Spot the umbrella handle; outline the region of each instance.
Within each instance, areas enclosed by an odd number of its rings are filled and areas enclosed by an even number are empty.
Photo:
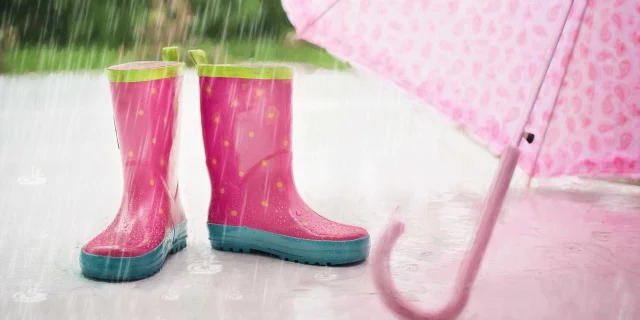
[[[404,231],[404,223],[397,221],[392,221],[385,231],[380,242],[373,255],[372,268],[373,279],[376,286],[381,293],[381,297],[386,306],[398,315],[408,319],[438,320],[455,319],[463,310],[467,302],[474,282],[503,203],[519,158],[519,150],[513,146],[508,146],[502,154],[500,167],[494,179],[492,186],[483,206],[482,213],[474,241],[462,262],[456,280],[454,294],[442,308],[435,310],[426,310],[420,309],[402,298],[400,293],[395,286],[391,276],[389,260],[391,252],[400,236]]]

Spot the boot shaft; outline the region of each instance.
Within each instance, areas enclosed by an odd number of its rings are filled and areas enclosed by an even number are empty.
[[[205,153],[212,189],[208,222],[213,223],[225,222],[234,225],[248,225],[267,224],[269,219],[265,213],[273,211],[273,208],[289,208],[291,203],[302,204],[293,210],[306,210],[293,183],[291,146],[292,120],[292,70],[286,67],[242,65],[211,65],[198,63],[198,72],[200,79],[201,118]]]
[[[288,68],[279,67],[225,66],[200,66],[198,70],[200,81],[201,120],[206,154],[210,166],[217,179],[236,180],[249,172],[255,165],[260,164],[277,155],[290,152],[291,140],[292,109],[291,102],[292,87],[291,72]],[[216,166],[217,161],[223,163],[225,167],[230,166],[238,170],[222,170],[221,166]],[[279,168],[274,167],[270,170],[288,170],[288,168]],[[230,174],[225,177],[223,171]]]
[[[134,62],[113,66],[107,69],[107,73],[110,83],[115,124],[125,179],[125,183],[129,185],[137,185],[144,184],[138,179],[145,179],[144,183],[152,184],[165,183],[174,195],[177,183],[177,176],[173,174],[177,165],[179,101],[184,64],[176,62]]]

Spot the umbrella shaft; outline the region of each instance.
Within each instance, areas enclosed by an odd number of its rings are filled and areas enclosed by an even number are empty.
[[[516,147],[508,146],[503,153],[500,165],[499,170],[493,182],[484,204],[475,238],[469,251],[467,256],[463,262],[458,279],[458,287],[465,291],[469,291],[475,279],[494,228],[503,204],[519,158],[520,152]]]

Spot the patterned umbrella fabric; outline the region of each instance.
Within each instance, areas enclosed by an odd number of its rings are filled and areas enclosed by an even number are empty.
[[[467,301],[517,164],[531,176],[590,176],[640,178],[640,28],[640,3],[634,0],[564,0],[550,1],[528,0],[283,0],[283,5],[300,38],[325,48],[331,53],[359,67],[373,71],[419,97],[448,116],[493,153],[501,155],[501,164],[484,204],[476,236],[462,262],[452,298],[439,310],[422,310],[404,300],[392,281],[389,268],[390,254],[404,227],[401,221],[392,221],[380,240],[372,264],[374,280],[386,305],[398,315],[413,319],[452,319],[461,313]],[[537,138],[530,145],[520,143],[525,132],[532,132]]]
[[[563,1],[507,0],[284,0],[283,4],[300,37],[327,49],[331,53],[358,66],[371,70],[413,93],[448,116],[497,155],[519,130],[519,122],[527,113],[527,100],[535,97],[539,76],[544,76],[547,57],[553,57],[535,106],[525,129],[537,135],[534,144],[523,147],[519,164],[529,175],[548,176],[564,175],[640,177],[640,32],[640,4],[634,0]],[[563,29],[558,49],[552,52],[555,34]],[[568,9],[572,9],[565,25],[565,16]]]

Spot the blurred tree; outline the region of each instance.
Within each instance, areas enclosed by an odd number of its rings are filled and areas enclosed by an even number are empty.
[[[57,5],[57,1],[52,1],[48,3],[43,1],[27,0],[3,0],[0,10],[1,22],[2,25],[12,25],[16,27],[20,40],[26,42],[37,43],[60,39],[60,36],[63,32],[63,24],[56,23],[62,18],[62,12],[56,9]]]
[[[199,40],[207,38],[223,41],[240,39],[275,38],[283,37],[286,32],[293,29],[279,0],[190,0],[195,13],[194,19],[190,29],[190,35]]]
[[[288,19],[287,15],[284,9],[283,9],[281,1],[263,1],[265,8],[266,15],[269,23],[267,24],[269,25],[268,30],[279,37],[283,37],[287,32],[294,30],[293,26]]]
[[[188,0],[153,0],[151,9],[148,16],[145,35],[150,41],[154,52],[158,52],[162,46],[170,45],[176,43],[184,43],[187,36],[187,28],[192,20],[191,7]]]
[[[110,46],[129,45],[139,42],[141,25],[144,26],[149,0],[132,1],[128,0],[0,0],[0,24],[12,25],[16,27],[21,44],[28,45],[52,44],[63,45],[106,45]]]
[[[128,46],[141,42],[148,9],[146,5],[147,1],[115,0],[90,0],[86,1],[68,0],[54,0],[67,2],[67,9],[64,14],[70,15],[66,18],[68,26],[65,44],[84,45],[105,45],[111,47]]]
[[[147,42],[156,43],[184,42],[187,37],[197,41],[210,39],[215,41],[246,40],[261,38],[282,38],[288,31],[293,30],[279,0],[0,0],[0,25],[7,25],[15,27],[21,45],[32,46],[32,45],[83,46],[96,45],[116,48],[122,46],[128,47]]]
[[[6,25],[0,24],[0,72],[3,72],[4,53],[11,49],[17,42],[18,37],[18,33],[15,27],[10,26]]]

